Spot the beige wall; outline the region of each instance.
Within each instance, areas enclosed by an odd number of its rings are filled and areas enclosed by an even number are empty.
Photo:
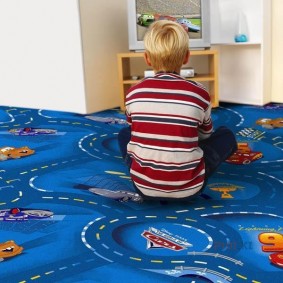
[[[126,0],[79,0],[80,8],[80,14],[84,63],[85,83],[86,101],[87,113],[116,107],[120,105],[120,98],[118,81],[117,58],[117,52],[128,52],[127,14],[127,9]]]
[[[283,102],[283,81],[282,77],[283,57],[283,28],[282,30],[283,22],[283,0],[273,0],[272,5],[273,5],[272,12],[272,102]]]

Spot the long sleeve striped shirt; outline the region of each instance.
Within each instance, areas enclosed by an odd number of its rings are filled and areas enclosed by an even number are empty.
[[[160,73],[151,78],[147,78],[130,88],[126,97],[126,110],[127,120],[131,127],[131,139],[127,147],[128,153],[132,158],[131,177],[136,186],[143,194],[151,197],[184,198],[195,194],[201,189],[204,182],[205,169],[202,150],[198,146],[199,140],[208,138],[213,131],[211,116],[210,96],[203,86],[194,82],[188,81],[178,75],[171,73]]]

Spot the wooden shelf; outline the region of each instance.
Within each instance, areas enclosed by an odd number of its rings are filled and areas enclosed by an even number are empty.
[[[193,78],[187,78],[190,80],[201,82],[207,82],[209,86],[208,90],[210,94],[213,107],[218,107],[219,103],[218,96],[218,50],[191,50],[191,56],[207,56],[208,60],[208,72],[205,74],[198,74],[196,71],[197,70],[196,66],[192,66],[195,70],[196,74]],[[139,82],[142,77],[138,80],[134,80],[131,78],[133,74],[131,72],[131,60],[143,59],[145,53],[141,52],[131,52],[127,53],[121,53],[117,54],[118,64],[118,70],[120,91],[121,101],[120,106],[121,110],[125,110],[125,97],[128,90],[131,86]]]

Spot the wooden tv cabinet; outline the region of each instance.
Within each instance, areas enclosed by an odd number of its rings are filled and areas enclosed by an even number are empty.
[[[191,51],[191,57],[200,56],[206,56],[208,60],[208,73],[198,73],[198,69],[197,66],[192,66],[195,70],[196,75],[192,78],[188,79],[200,82],[208,82],[208,90],[211,96],[212,107],[219,107],[218,90],[218,51],[210,49],[208,50],[195,50]],[[144,60],[143,55],[144,57],[144,52],[131,52],[127,53],[121,53],[117,54],[118,64],[118,68],[119,84],[121,100],[120,106],[121,110],[125,110],[125,96],[130,86],[138,82],[144,76],[138,76],[138,79],[133,78],[133,74],[131,72],[131,65],[137,63],[134,60]]]

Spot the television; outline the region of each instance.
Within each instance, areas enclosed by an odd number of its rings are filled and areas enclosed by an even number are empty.
[[[181,24],[188,32],[190,40],[189,43],[191,49],[205,49],[210,47],[210,0],[128,0],[127,6],[128,20],[128,28],[129,50],[134,51],[143,51],[144,49],[143,38],[146,31],[152,22],[163,19],[175,21]]]

